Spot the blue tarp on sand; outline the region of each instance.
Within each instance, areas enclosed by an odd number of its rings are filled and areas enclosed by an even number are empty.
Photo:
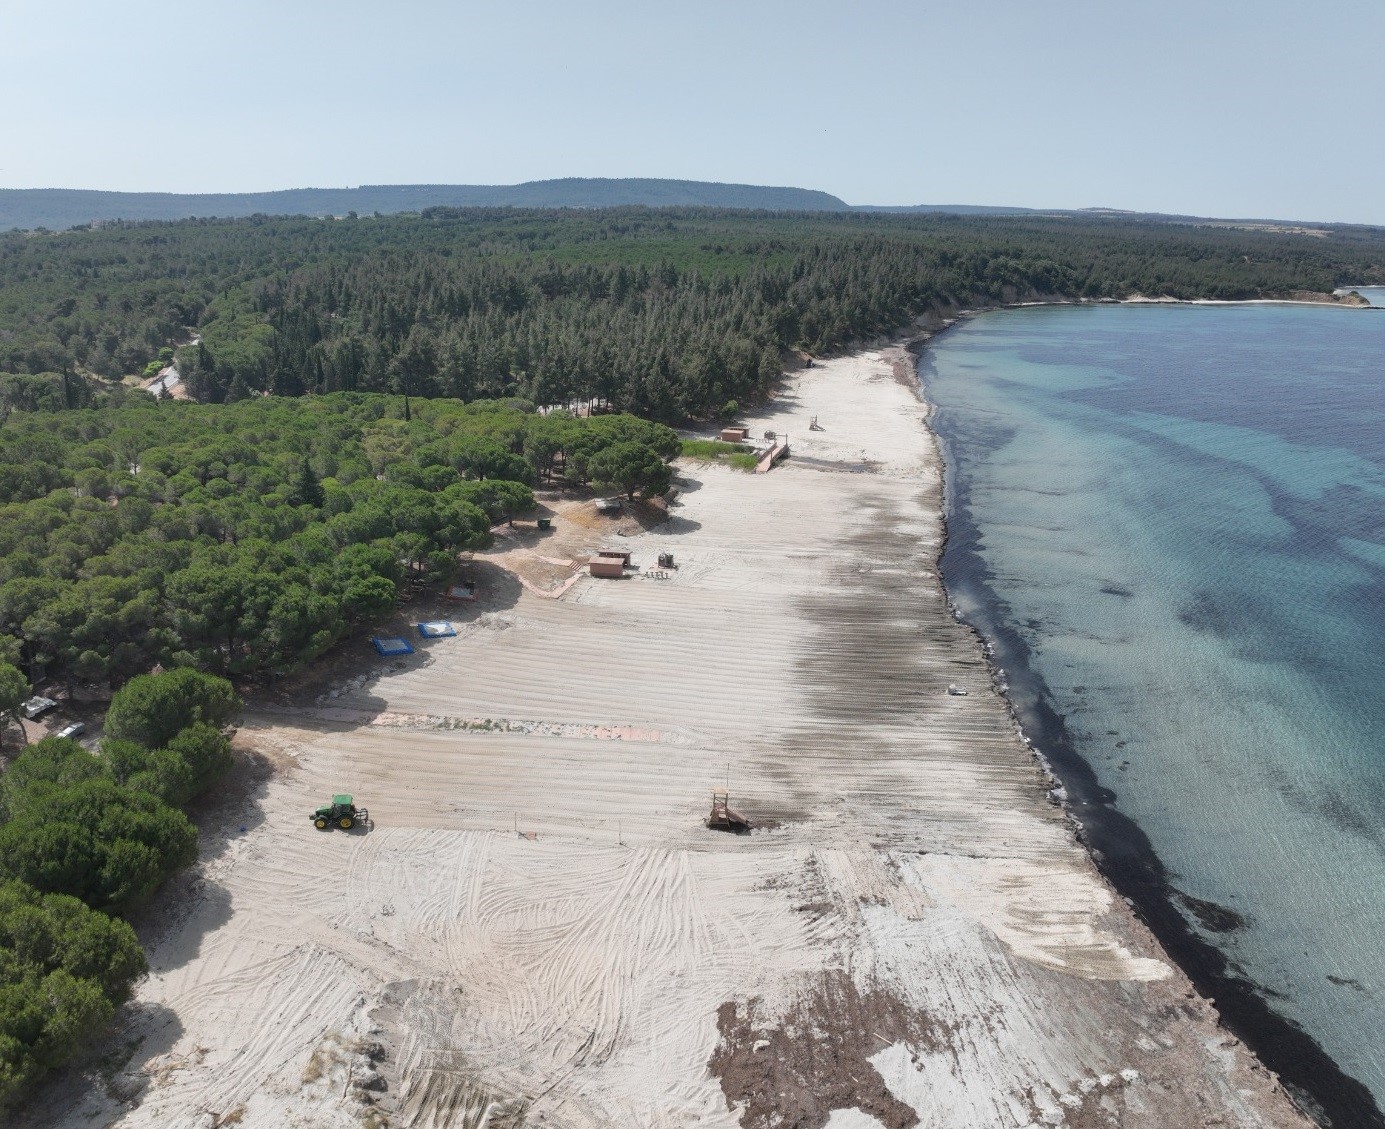
[[[425,638],[438,638],[456,636],[455,626],[449,621],[432,621],[417,624],[417,629],[420,635]]]
[[[414,647],[404,639],[399,637],[373,637],[369,640],[381,656],[394,656],[414,653]]]

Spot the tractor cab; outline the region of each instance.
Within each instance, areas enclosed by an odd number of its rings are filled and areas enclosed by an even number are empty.
[[[355,807],[352,795],[340,794],[332,796],[331,803],[317,808],[310,817],[317,829],[322,830],[335,826],[349,831],[357,822],[368,825],[369,818],[367,809]]]

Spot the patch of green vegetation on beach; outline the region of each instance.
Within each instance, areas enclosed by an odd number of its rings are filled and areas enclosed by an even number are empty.
[[[758,461],[758,455],[741,444],[725,442],[717,440],[684,439],[682,443],[682,457],[703,461],[713,461],[722,462],[736,469],[748,471],[753,471]]]
[[[745,448],[740,444],[716,440],[684,439],[682,443],[681,452],[682,457],[704,460],[710,460],[737,453],[744,452]]]

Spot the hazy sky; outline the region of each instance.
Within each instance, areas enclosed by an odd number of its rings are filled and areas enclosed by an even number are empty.
[[[707,0],[670,4],[647,0],[389,1],[238,0],[0,0],[0,187],[79,187],[133,190],[232,191],[371,183],[503,183],[562,176],[656,176],[821,188],[854,203],[963,203],[1130,209],[1385,223],[1385,129],[1377,93],[1385,51],[1385,4],[1380,0],[1134,3],[1130,0],[950,0]]]

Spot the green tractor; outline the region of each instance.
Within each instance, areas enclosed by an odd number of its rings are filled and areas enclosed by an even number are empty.
[[[352,795],[341,794],[332,796],[331,803],[317,808],[310,817],[316,828],[322,831],[334,825],[348,831],[358,822],[369,827],[369,817],[367,809],[355,807]]]

